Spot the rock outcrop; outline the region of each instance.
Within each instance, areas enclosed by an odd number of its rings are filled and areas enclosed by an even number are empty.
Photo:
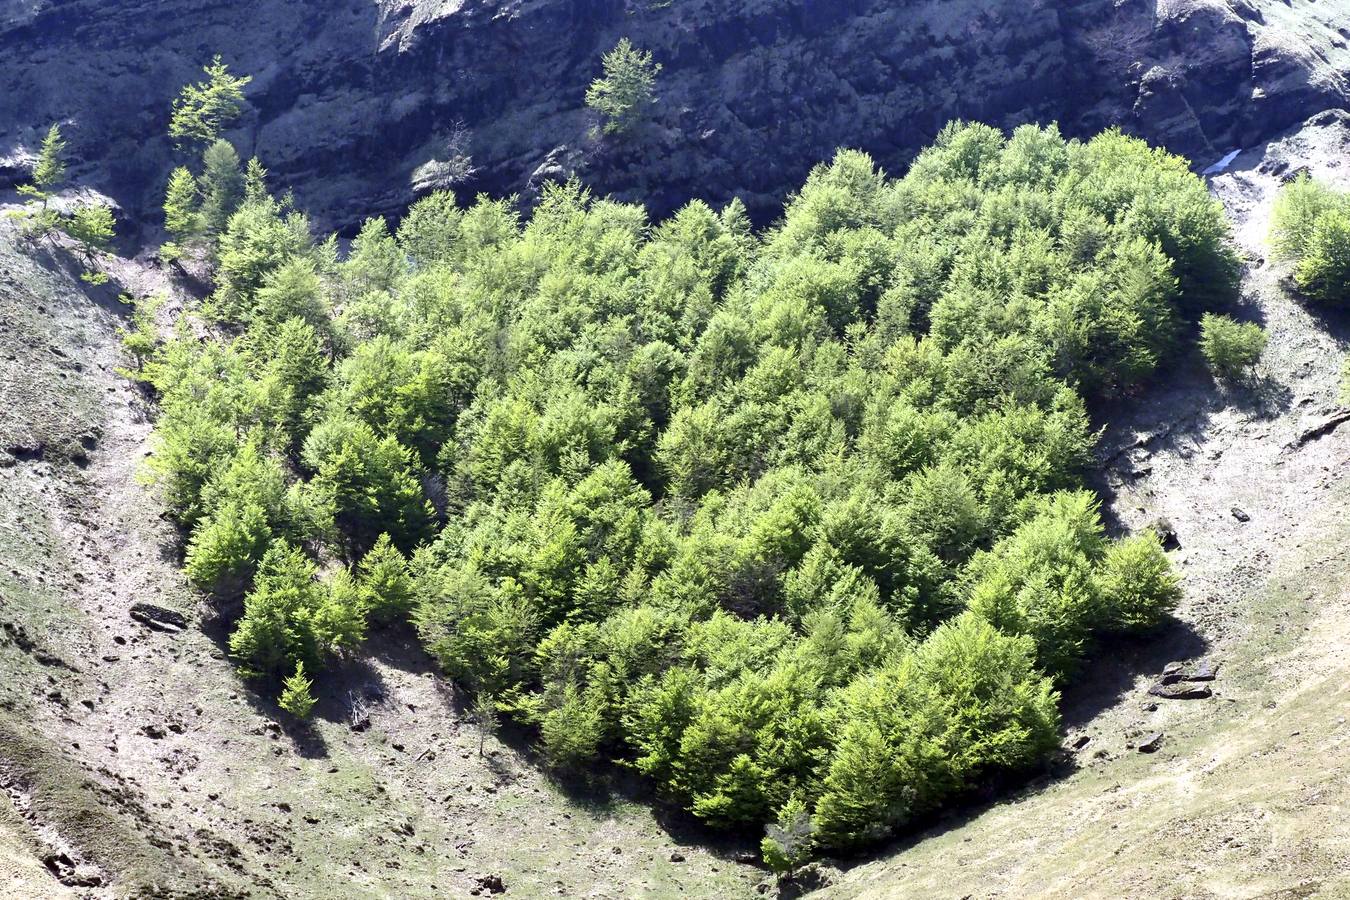
[[[1249,146],[1320,110],[1346,104],[1350,3],[1303,0],[571,0],[300,0],[242,3],[231,0],[0,0],[0,185],[19,176],[21,161],[50,121],[66,121],[80,175],[149,223],[175,152],[164,135],[172,96],[214,52],[255,79],[248,89],[254,110],[231,136],[245,152],[256,152],[323,224],[350,228],[367,211],[397,211],[428,185],[426,164],[468,151],[475,171],[459,190],[530,194],[542,180],[577,173],[599,190],[642,200],[657,214],[696,196],[718,203],[737,195],[765,216],[815,163],[843,144],[869,150],[888,168],[898,169],[950,119],[961,116],[1001,125],[1057,119],[1066,132],[1084,134],[1114,123],[1207,163],[1230,149]],[[648,128],[628,141],[595,138],[583,95],[604,54],[622,35],[653,51],[662,65],[657,112]]]

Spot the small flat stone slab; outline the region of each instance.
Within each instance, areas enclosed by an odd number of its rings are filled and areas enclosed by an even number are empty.
[[[1164,736],[1164,732],[1154,732],[1138,744],[1138,751],[1144,753],[1151,753],[1155,752],[1161,747]]]
[[[1160,682],[1152,686],[1148,691],[1150,695],[1166,699],[1204,699],[1212,696],[1212,689],[1207,685],[1182,682],[1171,684],[1165,684]]]
[[[130,617],[151,629],[171,633],[182,632],[187,626],[187,619],[181,614],[172,610],[146,603],[136,603],[129,610]]]

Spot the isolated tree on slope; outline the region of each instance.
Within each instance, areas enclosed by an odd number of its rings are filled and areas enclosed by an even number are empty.
[[[68,143],[62,138],[59,125],[53,123],[44,139],[33,173],[32,183],[19,188],[20,192],[41,200],[45,209],[50,192],[61,185],[65,181],[66,167],[64,155]]]
[[[67,144],[61,136],[59,125],[53,124],[44,140],[34,169],[31,183],[18,187],[19,193],[39,201],[42,207],[35,213],[22,210],[9,214],[22,222],[22,228],[24,235],[35,240],[48,235],[57,229],[59,217],[55,212],[48,210],[48,202],[51,192],[64,182],[66,170],[64,154]]]
[[[181,145],[188,143],[210,145],[218,139],[222,131],[242,113],[244,108],[243,89],[253,78],[231,76],[220,55],[216,55],[211,64],[203,67],[208,79],[184,87],[174,103],[169,133]]]
[[[586,104],[604,117],[603,130],[605,134],[621,134],[629,132],[644,119],[653,103],[655,78],[662,68],[660,64],[654,63],[651,52],[638,49],[627,38],[623,38],[603,59],[604,75],[590,84],[586,96]]]

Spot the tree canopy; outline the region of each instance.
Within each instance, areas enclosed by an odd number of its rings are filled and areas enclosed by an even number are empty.
[[[185,86],[174,103],[169,131],[169,135],[181,143],[194,143],[208,145],[218,140],[223,130],[242,114],[245,104],[243,89],[252,80],[251,76],[241,77],[231,75],[221,57],[217,55],[203,70],[208,78]]]
[[[527,220],[507,201],[482,198],[464,210],[443,192],[418,202],[397,229],[372,219],[343,258],[287,203],[250,189],[221,207],[216,293],[199,313],[215,339],[202,342],[188,322],[143,367],[162,400],[153,468],[169,506],[191,532],[188,571],[204,588],[245,597],[231,652],[306,713],[300,682],[357,645],[370,625],[410,618],[431,654],[463,685],[534,730],[548,765],[575,772],[615,758],[652,779],[662,791],[718,827],[770,827],[764,850],[776,867],[793,868],[807,853],[877,841],[994,772],[1035,767],[1057,743],[1057,690],[1082,670],[1099,635],[1151,628],[1178,602],[1178,581],[1152,536],[1110,541],[1082,479],[1095,439],[1087,403],[1133,389],[1178,350],[1183,319],[1237,285],[1222,213],[1184,161],[1112,130],[1086,142],[1064,140],[1055,128],[950,125],[899,180],[850,150],[813,170],[774,228],[756,234],[739,202],[717,211],[697,200],[658,224],[639,207],[593,196],[576,182],[549,186]]]

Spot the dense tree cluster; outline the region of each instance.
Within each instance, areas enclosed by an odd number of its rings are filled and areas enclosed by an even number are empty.
[[[1030,125],[1008,137],[981,125],[950,126],[902,179],[888,180],[864,154],[845,151],[813,171],[777,226],[757,236],[738,203],[717,212],[697,200],[656,226],[639,207],[594,198],[575,183],[550,187],[527,222],[505,201],[482,199],[464,210],[445,192],[422,199],[396,228],[369,220],[341,260],[333,242],[315,243],[304,215],[273,197],[222,150],[207,194],[175,174],[168,225],[207,236],[218,279],[214,296],[142,369],[162,398],[153,468],[170,508],[191,531],[186,571],[203,588],[246,598],[230,648],[246,669],[285,687],[287,707],[308,714],[309,678],[359,643],[370,622],[412,619],[430,651],[460,683],[536,731],[547,764],[569,771],[609,758],[634,767],[707,822],[768,828],[765,858],[789,867],[817,848],[844,848],[878,839],[993,772],[1028,768],[1057,742],[1057,690],[1083,662],[1095,635],[1150,628],[1178,601],[1178,583],[1152,534],[1111,542],[1081,478],[1095,438],[1084,404],[1140,383],[1177,347],[1181,316],[1234,287],[1236,272],[1221,213],[1183,161],[1112,131],[1083,144]]]

